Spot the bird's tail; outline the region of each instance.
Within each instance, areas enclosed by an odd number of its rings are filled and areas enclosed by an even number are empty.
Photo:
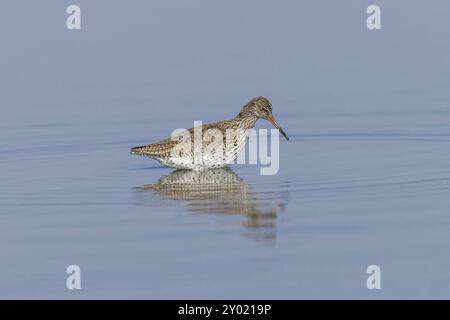
[[[130,153],[133,154],[135,154],[140,155],[145,146],[136,146],[138,147],[133,147],[130,149]]]
[[[170,155],[172,144],[165,141],[162,143],[151,144],[147,145],[134,147],[130,149],[130,153],[142,156],[151,157],[158,157]]]

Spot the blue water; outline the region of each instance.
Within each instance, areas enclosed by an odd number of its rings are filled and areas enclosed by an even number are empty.
[[[276,298],[449,298],[450,280],[450,131],[449,124],[450,26],[447,18],[450,8],[446,2],[404,1],[377,1],[383,11],[383,30],[370,31],[365,28],[365,1],[287,1],[282,4],[266,1],[212,3],[205,0],[192,3],[156,1],[134,3],[80,0],[83,30],[70,31],[65,28],[65,8],[69,3],[11,1],[3,5],[0,26],[3,41],[0,63],[0,298]],[[258,165],[233,165],[231,169],[199,174],[175,172],[152,160],[129,155],[129,148],[168,137],[174,128],[192,127],[194,120],[214,121],[233,117],[249,99],[262,94],[272,100],[275,115],[292,140],[280,140],[280,171],[274,176],[261,176]],[[374,263],[382,269],[382,290],[368,290],[366,268]],[[82,290],[66,290],[67,265],[80,265]],[[212,174],[221,182],[209,184]],[[258,128],[269,128],[269,123],[260,122]]]

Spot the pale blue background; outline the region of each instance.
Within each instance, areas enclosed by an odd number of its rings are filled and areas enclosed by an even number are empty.
[[[366,27],[366,9],[373,1],[206,1],[34,1],[7,1],[0,3],[0,298],[349,298],[450,298],[450,107],[450,3],[446,1],[377,1],[382,10],[382,31],[369,31]],[[166,137],[176,128],[192,126],[194,120],[213,121],[234,116],[250,98],[264,94],[274,103],[274,113],[292,140],[280,142],[280,172],[274,176],[260,176],[258,166],[236,166],[232,168],[250,189],[252,201],[261,208],[285,208],[265,226],[256,229],[245,224],[248,216],[217,213],[194,213],[189,209],[199,204],[191,200],[172,200],[151,192],[137,192],[142,185],[154,183],[170,171],[154,161],[129,155],[128,148]],[[82,291],[65,290],[65,268],[72,263],[82,267]],[[68,31],[65,25],[66,7],[74,2],[82,8],[82,31]],[[370,291],[365,287],[367,265],[376,263],[382,267],[382,290]]]

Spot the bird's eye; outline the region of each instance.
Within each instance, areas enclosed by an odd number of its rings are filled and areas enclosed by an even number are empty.
[[[262,107],[262,111],[267,112],[267,109],[264,107]]]

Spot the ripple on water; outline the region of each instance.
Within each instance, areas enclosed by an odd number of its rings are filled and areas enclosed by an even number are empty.
[[[427,196],[450,192],[450,175],[447,167],[450,162],[450,134],[442,133],[423,133],[419,134],[405,133],[337,133],[293,135],[295,141],[300,143],[303,154],[298,162],[298,180],[289,180],[289,189],[297,198],[314,200],[323,199],[335,199],[356,200],[366,198],[376,198],[418,196]]]
[[[274,239],[281,214],[293,199],[297,206],[306,201],[357,201],[367,199],[374,199],[428,196],[450,192],[450,176],[446,170],[445,160],[450,157],[447,151],[447,145],[450,140],[447,135],[441,134],[414,135],[410,134],[377,134],[369,133],[357,134],[338,134],[298,135],[283,150],[281,163],[285,166],[279,176],[259,177],[248,175],[246,181],[229,168],[199,172],[179,170],[161,177],[156,183],[148,184],[134,188],[135,205],[152,207],[167,206],[181,207],[187,212],[193,214],[212,214],[239,217],[238,224],[252,231],[252,237],[259,239]],[[363,142],[355,144],[354,140]]]

